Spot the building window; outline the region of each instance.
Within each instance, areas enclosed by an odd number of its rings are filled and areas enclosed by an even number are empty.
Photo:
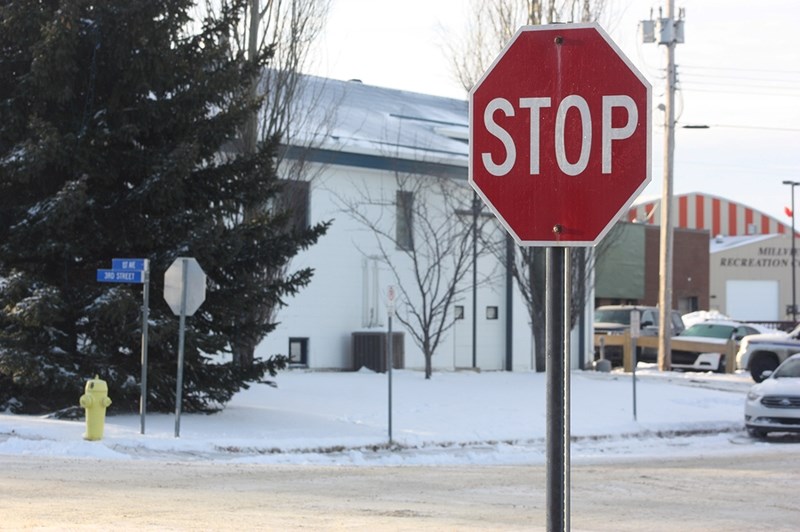
[[[456,320],[460,320],[464,319],[464,306],[462,305],[455,305],[454,310],[454,317]]]
[[[414,250],[413,239],[413,192],[408,191],[398,190],[396,193],[396,244],[399,250],[410,251]]]
[[[497,320],[498,318],[498,307],[496,306],[487,306],[486,309],[486,319],[491,320]]]
[[[682,314],[693,312],[699,310],[699,301],[698,297],[694,296],[684,297],[678,299],[678,310],[680,310]]]
[[[289,339],[289,364],[294,365],[307,366],[308,362],[308,338],[302,338],[294,337]]]

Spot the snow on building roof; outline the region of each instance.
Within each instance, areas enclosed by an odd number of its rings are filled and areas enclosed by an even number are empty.
[[[460,167],[465,177],[468,158],[468,101],[366,85],[357,80],[343,81],[305,75],[301,101],[293,113],[303,119],[294,121],[295,128],[288,144],[297,147],[311,146],[317,151],[335,152],[341,155],[340,161],[347,161],[346,154],[364,155],[384,159],[415,161]]]
[[[780,234],[776,234],[771,234],[750,235],[728,236],[717,236],[710,239],[710,253],[713,254],[718,252],[730,250],[735,248],[760,242],[772,239],[781,236]]]

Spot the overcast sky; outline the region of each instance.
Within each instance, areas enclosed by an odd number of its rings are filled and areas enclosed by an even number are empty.
[[[791,203],[790,188],[781,184],[782,180],[800,180],[800,48],[797,44],[800,20],[800,0],[684,0],[675,6],[685,8],[685,42],[676,47],[676,60],[680,89],[676,96],[678,125],[709,125],[709,129],[677,129],[676,141],[674,190],[676,194],[698,191],[713,194],[749,205],[789,223],[783,208]],[[444,41],[463,31],[468,21],[470,0],[333,0],[332,11],[313,73],[337,79],[361,79],[363,83],[462,99],[468,97],[452,77]],[[660,197],[663,171],[663,114],[655,107],[664,100],[665,47],[637,42],[637,20],[650,18],[651,8],[655,18],[664,2],[645,0],[607,0],[608,10],[600,24],[653,85],[653,181],[641,197]]]

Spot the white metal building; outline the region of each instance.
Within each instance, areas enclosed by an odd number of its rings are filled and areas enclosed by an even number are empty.
[[[312,144],[310,149],[288,145],[283,169],[297,159],[309,160],[308,206],[310,222],[334,221],[326,236],[293,261],[292,267],[311,266],[316,270],[311,284],[289,300],[277,318],[281,325],[258,346],[257,357],[287,352],[297,362],[314,369],[353,369],[352,333],[386,331],[386,290],[396,281],[388,265],[377,258],[381,255],[377,236],[352,215],[353,198],[369,196],[373,200],[363,213],[389,232],[398,222],[398,179],[406,175],[445,177],[455,184],[453,198],[463,209],[448,216],[463,216],[473,197],[467,182],[468,146],[468,106],[464,101],[369,86],[356,81],[345,82],[309,77],[307,90],[315,104],[302,112],[303,124],[294,137],[298,145]],[[477,285],[475,365],[482,370],[531,369],[533,352],[528,313],[515,286],[508,297],[503,264],[489,253],[478,258],[479,279],[491,279]],[[459,284],[462,290],[447,315],[455,321],[433,358],[433,370],[473,367],[472,319],[472,273]],[[423,368],[424,359],[422,352],[405,331],[405,368]],[[404,283],[413,283],[411,266],[401,249],[388,252]],[[487,230],[502,236],[500,225],[492,219]],[[398,301],[397,312],[406,312],[405,301]],[[579,365],[577,352],[573,349],[573,367]],[[591,356],[591,345],[585,347],[585,357]],[[394,319],[394,331],[400,325]]]

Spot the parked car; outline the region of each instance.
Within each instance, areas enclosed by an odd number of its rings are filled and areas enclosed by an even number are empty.
[[[800,352],[800,324],[795,329],[788,333],[777,330],[773,330],[767,333],[748,336],[743,339],[737,354],[737,367],[742,370],[749,371],[755,382],[761,382],[765,378],[761,375],[766,371],[774,371],[780,363],[787,359],[790,355]]]
[[[630,319],[632,310],[640,313],[640,336],[658,336],[659,318],[659,312],[658,307],[633,305],[606,305],[595,308],[594,317],[594,334],[605,334],[610,335],[621,334],[630,329]],[[607,346],[604,350],[606,358],[615,366],[622,365],[622,348],[618,346]],[[685,329],[680,313],[674,309],[671,313],[671,335],[675,336]],[[638,360],[646,362],[655,362],[657,357],[657,350],[637,348],[637,354]],[[595,349],[595,359],[599,359],[599,349]]]
[[[767,371],[765,379],[752,387],[747,395],[745,406],[745,424],[749,435],[760,438],[771,432],[800,432],[800,354],[795,354],[786,359],[772,372]]]
[[[766,333],[770,329],[757,324],[744,323],[732,320],[707,320],[695,324],[682,331],[676,338],[682,340],[719,344],[719,350],[701,353],[680,350],[673,347],[671,357],[672,367],[676,369],[682,369],[704,371],[725,371],[725,356],[727,344],[729,340],[741,341],[747,335]]]

